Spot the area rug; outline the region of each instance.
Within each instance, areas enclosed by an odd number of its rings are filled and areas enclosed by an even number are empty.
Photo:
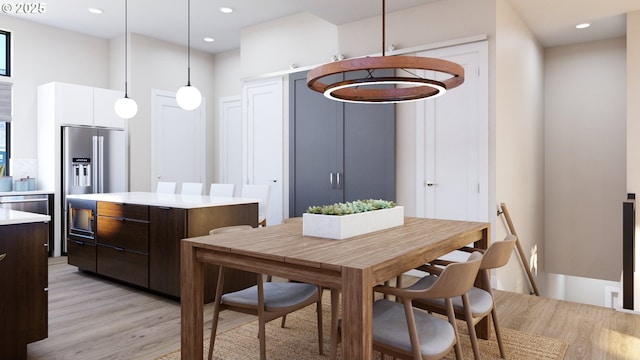
[[[330,341],[329,336],[330,314],[329,301],[324,301],[323,305],[324,345],[324,356],[318,354],[318,348],[316,327],[315,304],[287,316],[286,327],[281,329],[279,319],[267,324],[266,337],[267,359],[272,360],[324,360],[328,359]],[[503,327],[501,329],[508,360],[521,360],[542,359],[546,360],[563,359],[569,344],[560,340],[521,332]],[[214,360],[240,360],[259,359],[258,324],[256,320],[217,335],[214,351]],[[479,340],[479,348],[483,359],[499,359],[499,351],[493,332],[490,340]],[[465,323],[460,322],[458,326],[464,359],[474,359]],[[180,360],[180,349],[158,358],[156,360]],[[205,331],[206,339],[204,346],[204,354],[206,359],[209,344],[207,331]],[[455,359],[455,355],[452,351],[445,359]],[[340,346],[338,352],[338,359],[342,359]],[[377,352],[374,359],[381,359]]]

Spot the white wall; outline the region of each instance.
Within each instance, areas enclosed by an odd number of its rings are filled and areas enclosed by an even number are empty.
[[[175,92],[187,83],[187,48],[136,34],[131,34],[129,54],[131,63],[129,70],[130,77],[129,88],[129,96],[135,99],[138,104],[139,110],[136,116],[128,121],[130,141],[130,191],[150,191],[152,182],[151,165],[151,89]],[[217,99],[215,94],[214,63],[213,55],[191,49],[191,84],[199,89],[207,103],[206,118],[206,139],[207,182],[211,182],[214,176],[215,162],[215,141],[214,132],[217,115]],[[118,77],[114,77],[114,81],[123,88],[124,73]],[[123,44],[122,39],[114,39],[115,44]],[[113,65],[115,69],[120,64],[117,62]],[[166,146],[173,146],[176,144],[166,144]]]
[[[627,113],[626,122],[627,150],[626,148],[627,160],[627,193],[633,193],[640,194],[640,100],[640,67],[636,66],[640,63],[640,10],[627,15],[627,27],[626,48],[627,46],[626,107]],[[639,271],[640,263],[640,211],[636,211],[636,252],[635,256],[636,270],[636,277]],[[635,310],[640,309],[638,305],[640,302],[640,286],[635,286]]]
[[[332,55],[337,54],[337,29],[335,25],[308,13],[300,13],[244,29],[241,34],[241,56],[242,78],[260,75],[289,69],[292,64],[301,67],[312,65],[323,62],[328,62]]]
[[[543,203],[544,196],[543,179],[543,51],[523,21],[506,0],[498,0],[497,4],[496,55],[496,92],[491,101],[495,103],[496,121],[495,126],[496,204],[505,203],[509,211],[521,244],[530,265],[540,265],[540,258],[537,263],[531,258],[535,251],[541,257],[544,242]],[[528,293],[531,287],[519,259],[513,255],[508,264],[497,271],[501,288],[513,291]],[[506,234],[506,227],[501,219],[493,230],[496,240],[502,239]]]
[[[625,38],[619,38],[569,46],[545,49],[545,272],[615,281],[619,280],[622,267],[622,203],[626,196],[626,64]]]
[[[36,90],[39,85],[53,81],[66,82],[105,88],[109,86],[109,41],[56,28],[41,25],[13,17],[0,15],[0,28],[12,32],[12,77],[8,80],[14,83],[13,91],[12,154],[13,159],[33,159],[37,158],[36,131],[37,116],[36,105]]]

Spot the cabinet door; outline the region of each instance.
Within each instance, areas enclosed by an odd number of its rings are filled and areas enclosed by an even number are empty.
[[[186,226],[186,209],[181,209],[151,206],[150,211],[149,277],[149,287],[153,290],[176,297],[180,297],[180,240],[187,237]]]
[[[306,72],[290,75],[290,185],[290,216],[301,216],[310,205],[317,205],[330,204],[342,200],[342,192],[338,184],[338,173],[342,173],[343,142],[342,137],[343,108],[342,103],[326,99],[323,95],[309,89],[306,84]]]
[[[395,201],[395,110],[393,104],[345,104],[344,137],[344,174],[341,178],[341,184],[344,189],[344,201],[352,201],[371,198]]]
[[[64,83],[56,83],[55,100],[56,118],[62,125],[85,125],[89,126],[93,125],[93,92],[91,87]]]
[[[0,359],[15,359],[26,358],[26,344],[47,337],[48,328],[47,255],[48,223],[32,223],[0,226],[0,254],[6,254],[0,265],[0,328]]]
[[[96,126],[106,127],[122,129],[125,125],[125,120],[116,115],[114,108],[115,102],[120,98],[124,96],[123,92],[108,89],[94,88],[93,91],[93,102],[94,106],[93,111],[93,124]]]
[[[338,202],[372,198],[390,200],[395,200],[395,106],[391,104],[352,104],[326,99],[323,95],[309,89],[306,84],[306,73],[290,75],[290,151],[290,216],[301,216],[310,205],[323,205]]]

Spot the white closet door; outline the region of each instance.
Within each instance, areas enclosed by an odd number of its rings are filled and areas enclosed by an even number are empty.
[[[219,175],[216,182],[235,184],[238,195],[243,183],[243,157],[244,145],[243,136],[241,96],[233,96],[220,98],[220,123],[218,149],[220,154],[219,159]]]
[[[178,106],[175,100],[175,93],[152,90],[152,140],[151,169],[152,173],[151,182],[151,191],[155,190],[157,181],[174,181],[178,183],[189,182],[205,182],[206,174],[205,141],[205,116],[206,102],[204,98],[198,109],[191,111],[184,110]]]
[[[270,199],[267,212],[267,226],[280,224],[283,218],[284,190],[284,143],[283,128],[284,124],[283,97],[283,79],[280,77],[271,79],[248,82],[243,85],[243,104],[247,143],[246,164],[247,181],[244,183],[270,186]]]
[[[486,101],[488,89],[486,54],[486,43],[474,43],[418,53],[419,56],[441,58],[456,62],[465,68],[465,82],[460,86],[449,91],[441,97],[416,103],[417,125],[417,210],[418,216],[433,218],[479,221],[488,221],[489,206],[488,149],[488,110]]]

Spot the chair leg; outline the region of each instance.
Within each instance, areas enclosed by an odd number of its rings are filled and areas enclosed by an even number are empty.
[[[265,318],[264,295],[263,275],[257,273],[258,302],[258,311],[259,329],[258,338],[259,336],[260,354],[260,360],[266,360],[266,334],[265,327],[266,323]]]
[[[214,300],[214,304],[212,324],[210,339],[209,349],[208,354],[208,360],[212,360],[212,356],[213,352],[218,322],[219,318],[219,314],[221,306],[222,286],[217,286]],[[225,267],[219,267],[218,280],[217,284],[224,284],[224,277]]]
[[[456,342],[454,346],[455,355],[457,360],[461,360],[463,359],[462,355],[460,342],[457,328],[455,315],[451,298],[447,298],[445,301],[447,312],[447,316],[449,321],[452,325],[454,332]]]
[[[322,296],[323,290],[321,286],[318,286],[318,301],[316,302],[317,324],[318,341],[319,349],[319,354],[324,356],[323,329],[322,300]],[[284,317],[283,320],[284,323]]]
[[[499,349],[501,358],[505,360],[506,357],[502,341],[499,327],[498,322],[497,313],[495,307],[495,303],[491,314],[493,320],[494,328]]]
[[[339,313],[339,290],[335,289],[330,289],[331,295],[331,315],[330,348],[330,360],[335,360],[337,357],[337,348],[339,341],[338,323]]]
[[[462,296],[464,310],[470,339],[474,355],[475,360],[480,360],[480,355],[477,341],[477,337],[473,320],[473,316],[471,312],[471,309],[467,293]]]

